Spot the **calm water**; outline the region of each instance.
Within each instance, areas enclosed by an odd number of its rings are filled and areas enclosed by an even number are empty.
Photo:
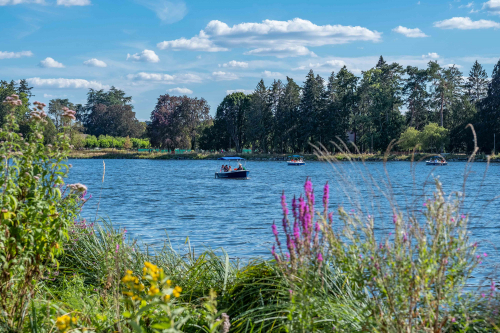
[[[70,182],[80,182],[87,185],[93,197],[84,208],[84,215],[88,218],[94,218],[101,188],[102,192],[99,215],[108,218],[117,226],[125,227],[132,236],[146,243],[156,245],[162,244],[168,235],[174,247],[181,250],[187,236],[196,249],[224,247],[231,257],[268,256],[273,240],[270,228],[273,220],[281,221],[280,195],[284,189],[289,203],[292,196],[302,194],[305,177],[311,177],[318,199],[322,194],[322,187],[327,180],[332,185],[330,206],[333,210],[341,204],[348,209],[355,208],[356,203],[347,196],[362,198],[365,213],[376,216],[376,223],[380,232],[390,229],[391,213],[384,196],[373,186],[379,186],[387,193],[387,182],[382,163],[378,162],[367,163],[365,169],[360,162],[353,164],[341,163],[336,172],[328,163],[310,162],[304,167],[292,167],[283,162],[248,161],[246,165],[251,172],[249,180],[214,179],[214,173],[219,164],[215,161],[105,160],[106,166],[105,181],[101,185],[103,166],[102,160],[70,160],[73,165],[70,176]],[[500,194],[500,164],[491,164],[483,182],[486,163],[475,163],[467,181],[466,192],[469,196],[466,202],[466,211],[470,211],[472,238],[482,241],[482,249],[489,251],[489,263],[500,257],[494,245],[500,243],[499,231],[500,223],[500,201],[489,201]],[[389,162],[386,168],[391,182],[392,194],[401,207],[411,206],[421,209],[423,201],[423,187],[427,183],[426,194],[431,195],[433,176],[439,176],[446,191],[461,190],[466,164],[461,162],[452,162],[446,167],[435,168],[418,164],[413,171],[409,162]],[[369,173],[374,179],[374,183],[368,179]]]

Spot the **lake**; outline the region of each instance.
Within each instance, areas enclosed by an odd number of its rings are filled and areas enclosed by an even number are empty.
[[[105,160],[106,166],[105,179],[102,184],[103,161],[95,159],[84,160],[69,160],[72,165],[69,182],[80,182],[87,185],[93,197],[84,207],[83,214],[87,219],[94,219],[102,187],[98,216],[110,219],[115,226],[125,227],[130,235],[145,243],[157,246],[165,242],[167,233],[174,248],[182,251],[187,236],[198,252],[206,248],[224,248],[231,257],[246,258],[256,256],[269,256],[273,240],[271,226],[274,219],[280,225],[281,217],[280,193],[284,190],[290,207],[292,195],[301,195],[305,178],[311,177],[319,203],[326,180],[331,184],[331,210],[342,204],[347,209],[356,208],[356,198],[361,198],[365,213],[375,216],[378,232],[388,231],[392,224],[392,213],[384,197],[376,187],[388,188],[383,162],[367,162],[365,166],[360,162],[342,162],[337,164],[336,171],[326,162],[309,162],[304,167],[292,167],[277,161],[247,161],[246,166],[250,173],[250,180],[214,179],[214,172],[221,166],[217,161],[165,160]],[[486,163],[474,163],[471,169],[465,190],[468,195],[464,212],[470,212],[472,238],[481,241],[481,251],[488,251],[490,263],[498,259],[500,255],[494,245],[499,244],[500,204],[498,200],[489,202],[500,193],[499,164],[491,164],[483,182]],[[410,206],[422,209],[424,184],[429,197],[433,192],[433,176],[439,176],[446,191],[462,190],[466,162],[452,162],[446,167],[433,167],[419,164],[412,170],[410,162],[387,162],[387,172],[391,182],[392,194],[401,208]]]

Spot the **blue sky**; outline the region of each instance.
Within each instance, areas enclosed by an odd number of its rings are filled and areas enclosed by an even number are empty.
[[[67,98],[76,103],[85,103],[88,88],[108,88],[113,85],[132,96],[137,117],[142,120],[148,119],[159,95],[167,93],[207,98],[213,115],[217,106],[228,92],[236,90],[251,92],[262,77],[268,85],[275,79],[285,79],[287,75],[301,83],[310,68],[325,77],[345,65],[357,75],[375,65],[380,54],[388,61],[422,67],[430,60],[437,60],[442,66],[456,64],[466,75],[476,59],[485,67],[489,76],[500,55],[500,0],[478,1],[371,1],[367,0],[333,1],[226,1],[80,0],[0,0],[0,79],[8,80],[26,78],[32,86],[37,100],[47,102],[52,98]]]

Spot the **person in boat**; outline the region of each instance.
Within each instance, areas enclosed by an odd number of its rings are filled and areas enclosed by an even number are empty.
[[[234,170],[237,171],[243,170],[243,168],[240,162],[239,165],[237,169]]]

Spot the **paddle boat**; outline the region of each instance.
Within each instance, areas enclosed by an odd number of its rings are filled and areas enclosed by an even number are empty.
[[[441,156],[432,156],[427,162],[426,160],[426,165],[437,166],[446,166],[447,164],[446,160]]]
[[[303,161],[303,157],[299,155],[290,155],[292,156],[288,156],[288,159],[287,164],[290,166],[300,166],[305,165],[305,162]]]
[[[223,161],[228,161],[228,165],[222,165],[219,170],[219,171],[215,173],[215,178],[221,178],[242,179],[247,179],[250,171],[245,169],[245,167],[240,163],[246,159],[239,157],[222,157],[217,159]],[[233,169],[231,166],[231,162],[235,162],[239,165]],[[223,167],[225,166],[229,167],[226,169]]]

